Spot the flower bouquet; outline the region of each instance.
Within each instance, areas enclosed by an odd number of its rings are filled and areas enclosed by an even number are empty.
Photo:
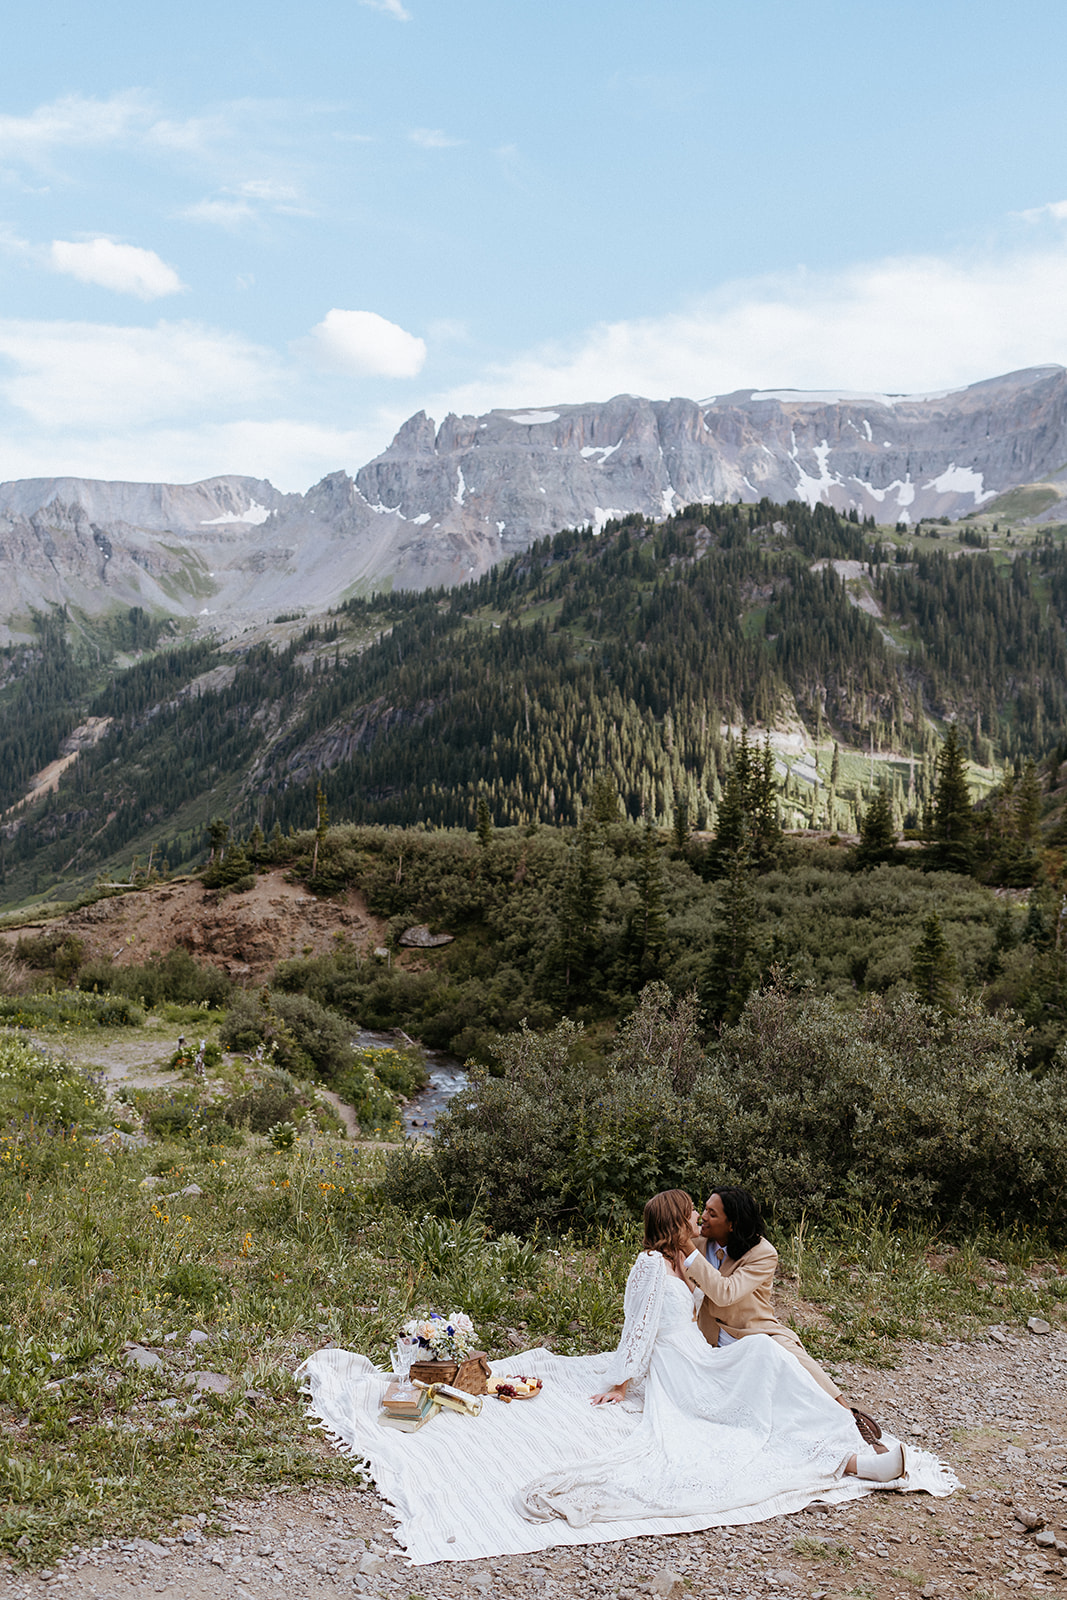
[[[454,1384],[463,1367],[470,1367],[472,1376],[476,1357],[484,1364],[484,1356],[476,1351],[477,1337],[471,1320],[465,1313],[454,1311],[446,1317],[436,1312],[429,1313],[426,1317],[405,1322],[402,1332],[405,1337],[417,1342],[419,1357],[411,1364],[411,1377],[427,1383],[441,1383]],[[483,1387],[469,1392],[485,1392]]]

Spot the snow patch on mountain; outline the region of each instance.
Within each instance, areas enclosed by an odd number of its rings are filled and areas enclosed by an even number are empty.
[[[924,489],[933,489],[939,493],[972,494],[976,505],[990,499],[996,498],[996,491],[984,491],[983,474],[967,467],[961,467],[953,463],[937,477],[922,485]]]
[[[270,510],[253,500],[246,511],[239,513],[226,513],[211,519],[201,519],[200,525],[204,527],[219,526],[231,524],[241,524],[255,526],[260,526],[265,523],[271,514]]]

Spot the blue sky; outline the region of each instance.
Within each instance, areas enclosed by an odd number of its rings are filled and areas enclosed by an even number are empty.
[[[700,398],[744,386],[934,391],[1028,364],[1067,360],[1067,150],[1061,105],[1067,10],[1059,0],[730,1],[303,0],[302,4],[144,6],[109,0],[7,0],[0,78],[0,478],[67,474],[185,481],[219,472],[247,472],[299,490],[337,467],[355,471],[409,414],[602,399],[619,392]]]

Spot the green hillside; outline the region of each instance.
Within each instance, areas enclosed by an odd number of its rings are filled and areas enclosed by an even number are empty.
[[[52,793],[4,821],[0,891],[8,905],[61,884],[65,894],[152,857],[173,867],[203,859],[209,818],[223,814],[237,833],[312,826],[320,780],[333,822],[472,826],[480,797],[497,825],[576,821],[600,777],[613,779],[624,814],[670,827],[681,814],[696,828],[713,826],[739,727],[774,730],[785,824],[850,830],[874,786],[888,790],[898,825],[917,825],[933,791],[935,756],[948,721],[957,721],[977,793],[995,782],[995,766],[1047,751],[1067,728],[1067,550],[1061,529],[1018,549],[974,550],[948,536],[886,537],[824,507],[760,506],[693,506],[658,525],[634,515],[600,533],[566,530],[462,589],[348,601],[334,615],[248,642],[178,644],[150,636],[88,642],[59,615],[39,622],[40,645],[6,652],[0,694],[1,804],[9,809],[82,718],[111,718],[104,738],[79,754]]]

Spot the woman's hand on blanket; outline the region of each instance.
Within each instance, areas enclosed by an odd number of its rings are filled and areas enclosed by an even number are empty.
[[[591,1404],[595,1405],[620,1403],[625,1397],[626,1383],[615,1386],[605,1392],[594,1394],[591,1398]]]

